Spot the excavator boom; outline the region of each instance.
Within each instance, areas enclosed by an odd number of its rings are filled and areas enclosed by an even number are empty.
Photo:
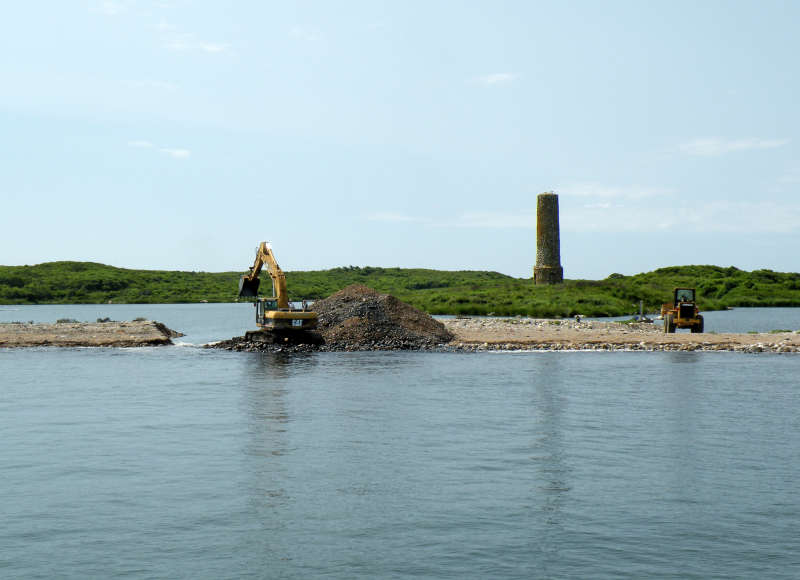
[[[267,242],[261,242],[256,252],[256,257],[253,265],[248,274],[242,276],[239,283],[239,297],[257,297],[260,284],[259,274],[265,265],[273,283],[273,288],[274,296],[278,302],[278,308],[289,308],[289,302],[286,287],[285,275],[277,263],[269,243]]]

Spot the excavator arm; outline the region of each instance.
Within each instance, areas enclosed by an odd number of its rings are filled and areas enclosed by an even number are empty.
[[[239,284],[239,297],[254,297],[258,296],[258,290],[260,283],[259,276],[262,268],[266,267],[273,284],[273,290],[274,296],[277,300],[277,307],[280,309],[289,309],[289,303],[286,285],[285,275],[279,266],[268,242],[261,242],[256,252],[256,257],[253,265],[248,274],[242,275]]]

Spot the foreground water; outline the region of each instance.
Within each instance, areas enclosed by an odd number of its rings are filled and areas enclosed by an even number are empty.
[[[183,347],[133,349],[0,349],[0,514],[0,577],[19,578],[353,578],[357,577],[508,578],[796,578],[800,573],[800,502],[796,495],[800,464],[800,398],[797,387],[798,355],[711,353],[323,353],[287,356],[213,351],[187,346],[242,333],[253,311],[244,304],[100,308],[96,316],[156,318],[187,333]],[[95,319],[84,307],[17,307],[0,315],[28,321],[36,308],[50,308],[48,322],[60,317]]]

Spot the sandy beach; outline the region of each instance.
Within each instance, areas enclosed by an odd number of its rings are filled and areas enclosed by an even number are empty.
[[[458,318],[443,320],[446,327],[455,337],[450,346],[458,349],[475,350],[600,350],[691,351],[800,352],[800,334],[792,332],[747,334],[731,333],[704,333],[692,334],[687,331],[679,331],[673,334],[665,334],[660,322],[623,324],[615,322],[531,319],[527,318]]]
[[[0,323],[0,347],[21,347],[54,346],[69,347],[82,346],[105,347],[132,347],[165,345],[172,344],[171,337],[179,335],[159,322],[149,321],[133,321],[129,322],[102,322],[94,323],[66,322],[50,324],[12,323]]]

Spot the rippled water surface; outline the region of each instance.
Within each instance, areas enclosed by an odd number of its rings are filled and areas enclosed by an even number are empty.
[[[0,349],[0,514],[0,577],[17,578],[365,578],[388,577],[475,578],[795,578],[800,576],[800,499],[800,397],[797,384],[800,355],[712,353],[326,353],[284,356],[221,352],[183,346],[139,349]],[[186,345],[227,337],[246,329],[253,312],[245,305],[123,307],[187,332]],[[48,312],[48,322],[62,316],[127,318],[103,311],[75,315],[74,307],[40,307],[66,310]],[[18,307],[17,316],[10,319],[31,319],[30,307]]]

